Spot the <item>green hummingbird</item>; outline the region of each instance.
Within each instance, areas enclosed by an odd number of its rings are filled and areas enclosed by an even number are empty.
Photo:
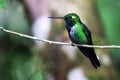
[[[63,17],[49,17],[47,18],[58,19],[64,19],[66,23],[66,28],[68,32],[69,38],[71,39],[72,43],[78,44],[82,44],[93,45],[91,34],[90,30],[86,27],[86,25],[82,23],[78,15],[74,13],[69,13],[71,14],[68,14]],[[98,59],[93,48],[82,47],[78,46],[79,50],[87,57],[89,58],[92,64],[95,68],[100,67],[100,64]]]

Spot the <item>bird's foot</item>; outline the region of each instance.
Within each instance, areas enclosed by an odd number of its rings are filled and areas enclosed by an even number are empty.
[[[74,47],[75,46],[74,43],[70,43],[72,44],[70,45]]]

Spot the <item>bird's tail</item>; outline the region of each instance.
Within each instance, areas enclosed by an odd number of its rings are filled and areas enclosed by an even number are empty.
[[[94,48],[90,48],[78,47],[84,55],[88,57],[90,60],[93,66],[97,69],[97,67],[100,67],[100,63],[93,49]]]
[[[96,55],[94,56],[96,57],[90,56],[89,58],[93,66],[97,69],[97,67],[100,67],[100,63]]]

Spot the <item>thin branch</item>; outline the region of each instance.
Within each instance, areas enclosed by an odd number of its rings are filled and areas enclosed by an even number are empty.
[[[27,35],[13,31],[5,29],[4,27],[0,27],[0,30],[4,31],[4,32],[17,35],[23,37],[30,39],[39,41],[44,42],[51,44],[63,45],[72,46],[72,45],[77,46],[83,47],[94,48],[98,48],[102,49],[105,48],[103,49],[107,48],[105,49],[109,48],[107,49],[112,48],[117,48],[115,49],[120,48],[120,46],[112,45],[101,46],[97,45],[90,45],[78,44],[72,43],[60,42],[52,41],[44,39],[42,39],[35,37]]]

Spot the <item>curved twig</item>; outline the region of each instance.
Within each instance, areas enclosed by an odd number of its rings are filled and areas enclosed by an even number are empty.
[[[77,46],[83,47],[94,48],[98,48],[103,49],[107,48],[105,49],[109,48],[107,49],[112,48],[117,48],[115,49],[120,48],[120,46],[114,45],[107,45],[103,46],[97,45],[88,45],[80,44],[70,43],[62,42],[52,41],[44,39],[42,39],[35,37],[27,35],[13,31],[5,29],[4,27],[0,27],[0,30],[4,31],[4,32],[17,35],[22,37],[29,38],[30,39],[39,41],[44,42],[51,44],[63,45],[72,46],[72,45]]]

